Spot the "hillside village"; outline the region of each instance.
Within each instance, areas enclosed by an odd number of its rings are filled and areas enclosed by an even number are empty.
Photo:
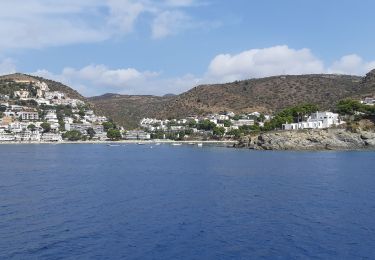
[[[0,83],[0,110],[1,114],[0,129],[0,141],[39,142],[61,142],[64,138],[72,140],[82,139],[105,140],[107,139],[103,124],[108,121],[106,117],[95,115],[94,111],[83,101],[78,99],[69,98],[65,93],[57,91],[51,91],[47,84],[43,82],[35,80],[6,80],[2,79]]]
[[[319,111],[318,105],[310,104],[303,104],[287,108],[273,114],[268,114],[259,112],[243,113],[238,114],[227,111],[202,115],[192,115],[185,117],[164,119],[150,118],[143,118],[135,129],[126,131],[106,117],[96,115],[92,104],[77,98],[71,98],[63,91],[52,90],[47,83],[37,78],[0,78],[0,142],[40,142],[89,141],[137,140],[163,139],[178,140],[234,140],[253,133],[277,130],[325,129],[344,125],[348,115],[356,116],[373,115],[375,100],[372,96],[359,101],[349,99],[338,102],[340,107],[336,112],[326,111]]]

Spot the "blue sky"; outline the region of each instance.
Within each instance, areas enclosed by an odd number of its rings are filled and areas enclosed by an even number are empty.
[[[39,75],[64,82],[87,96],[98,95],[110,92],[129,94],[152,94],[181,93],[198,84],[222,82],[283,74],[340,73],[363,75],[375,66],[375,36],[372,32],[375,25],[373,13],[375,2],[370,0],[324,0],[231,0],[153,0],[14,0],[0,2],[0,75],[17,71]]]

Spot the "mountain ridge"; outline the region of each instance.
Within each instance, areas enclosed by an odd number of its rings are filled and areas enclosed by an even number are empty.
[[[304,103],[315,103],[322,109],[332,109],[339,100],[347,98],[353,98],[358,99],[375,94],[375,70],[372,70],[363,77],[347,75],[327,74],[283,75],[238,81],[220,84],[207,84],[198,86],[178,95],[155,96],[151,95],[126,95],[114,93],[108,93],[98,96],[85,98],[75,90],[61,83],[40,77],[19,73],[0,76],[0,80],[9,79],[30,79],[46,82],[52,90],[61,91],[68,94],[71,98],[75,98],[87,101],[94,106],[96,111],[112,119],[117,123],[128,128],[136,128],[140,119],[144,117],[165,118],[179,118],[191,115],[200,115],[228,111],[238,113],[255,112],[273,113],[287,107]]]
[[[89,99],[96,107],[100,107],[103,112],[108,115],[112,114],[113,119],[134,128],[142,117],[169,118],[179,118],[193,114],[197,115],[225,111],[232,111],[236,113],[257,111],[270,113],[278,111],[284,108],[302,103],[316,103],[323,109],[332,109],[337,101],[346,98],[354,98],[358,99],[375,93],[375,79],[371,72],[364,77],[347,75],[327,74],[284,75],[238,81],[221,84],[209,84],[197,86],[179,95],[169,97],[117,95],[113,98],[93,97]],[[124,112],[119,114],[112,113],[116,110]],[[136,104],[136,100],[141,102]]]

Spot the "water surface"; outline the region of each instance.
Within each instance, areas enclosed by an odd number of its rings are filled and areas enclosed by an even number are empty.
[[[0,145],[0,259],[248,259],[304,259],[308,258],[329,259],[353,259],[374,258],[375,252],[375,152],[260,152],[213,147],[169,146],[128,145],[115,147],[88,144],[84,145]]]

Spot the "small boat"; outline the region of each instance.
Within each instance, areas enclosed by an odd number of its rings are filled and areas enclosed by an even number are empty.
[[[183,144],[179,143],[173,143],[170,145],[175,146],[181,146]]]
[[[187,143],[190,145],[194,145],[196,144],[189,142],[191,143]]]
[[[145,145],[145,143],[137,143],[137,145]]]
[[[197,145],[198,147],[202,147],[203,145],[203,143],[198,143]]]
[[[111,144],[107,144],[107,146],[113,147],[117,147],[121,145]]]
[[[156,147],[157,146],[161,145],[161,143],[155,143]]]

